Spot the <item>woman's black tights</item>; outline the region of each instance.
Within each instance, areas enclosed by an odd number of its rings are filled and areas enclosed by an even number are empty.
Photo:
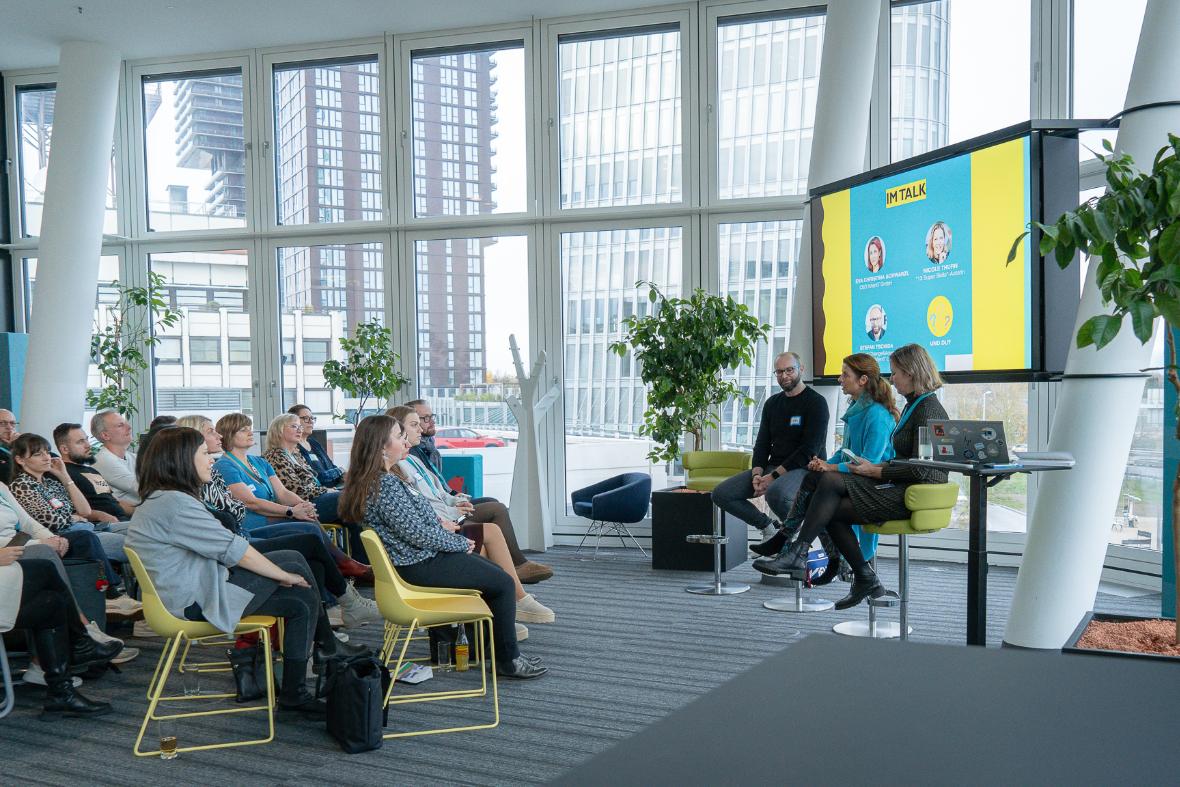
[[[801,485],[800,493],[813,489],[801,529],[799,538],[805,543],[810,543],[826,529],[834,544],[853,569],[863,566],[867,562],[862,555],[857,537],[852,528],[856,518],[856,513],[848,494],[843,474],[837,471],[824,472],[809,472]]]

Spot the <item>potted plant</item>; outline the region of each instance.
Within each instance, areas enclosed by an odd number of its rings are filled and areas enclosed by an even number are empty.
[[[696,289],[689,298],[668,298],[653,283],[640,281],[635,286],[648,288],[649,314],[629,316],[624,322],[625,339],[611,344],[610,349],[621,357],[632,351],[647,389],[647,407],[639,434],[652,438],[650,460],[673,462],[681,457],[681,439],[691,435],[693,451],[702,450],[706,429],[718,426],[718,407],[732,398],[748,406],[754,402],[733,381],[722,376],[723,371],[754,363],[756,342],[765,338],[771,326],[761,324],[743,303]],[[712,532],[712,505],[704,495],[672,494],[680,489],[653,492],[653,567],[703,570],[713,566],[712,548],[701,544],[685,545],[684,534]],[[744,537],[721,556],[727,569],[747,559]]]
[[[180,320],[181,313],[169,307],[165,297],[166,280],[161,274],[149,272],[147,287],[126,287],[113,280],[109,285],[118,292],[116,301],[105,309],[105,324],[96,316],[89,354],[98,371],[102,387],[87,390],[85,400],[87,408],[97,411],[113,410],[130,419],[138,410],[137,402],[140,374],[149,368],[149,350],[161,341],[157,335],[162,329],[174,327]]]
[[[1052,252],[1060,268],[1068,267],[1078,250],[1097,262],[1093,271],[1105,305],[1113,305],[1112,313],[1089,317],[1080,328],[1076,340],[1079,347],[1094,345],[1098,350],[1110,343],[1122,328],[1125,317],[1130,316],[1133,334],[1144,344],[1151,339],[1155,318],[1162,317],[1166,324],[1166,378],[1178,394],[1180,387],[1173,330],[1180,327],[1180,137],[1168,134],[1168,144],[1156,154],[1150,172],[1141,172],[1128,154],[1115,155],[1109,141],[1103,141],[1108,155],[1097,154],[1106,165],[1107,192],[1062,215],[1053,225],[1033,224],[1041,233],[1040,252],[1043,257]],[[1151,658],[1173,658],[1180,655],[1180,621],[1136,618],[1090,612],[1084,617],[1065,647],[1065,651],[1099,653],[1127,652],[1140,657],[1146,652],[1172,653]],[[1172,482],[1173,556],[1180,571],[1180,470]],[[1027,231],[1017,239],[1007,260],[1011,263]]]
[[[329,360],[323,364],[323,376],[328,385],[358,400],[357,405],[351,419],[354,426],[367,414],[365,407],[370,398],[382,403],[389,400],[410,381],[397,369],[401,356],[392,349],[392,332],[376,321],[357,323],[352,338],[345,337],[338,339],[345,358]],[[342,414],[335,417],[347,420]]]

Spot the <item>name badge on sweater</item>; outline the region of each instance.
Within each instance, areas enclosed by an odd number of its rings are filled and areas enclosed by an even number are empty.
[[[64,503],[56,497],[52,497],[47,500],[53,509],[60,509],[64,507]]]
[[[790,417],[789,424],[791,426],[802,426],[802,415],[795,415]]]

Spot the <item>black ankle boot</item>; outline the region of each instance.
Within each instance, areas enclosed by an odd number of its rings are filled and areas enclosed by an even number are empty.
[[[862,566],[853,569],[853,581],[848,595],[835,603],[835,609],[840,610],[850,608],[859,604],[868,597],[877,598],[885,594],[885,590],[878,578],[871,564],[866,563]]]
[[[779,553],[789,540],[785,531],[779,528],[775,533],[765,540],[760,543],[750,547],[750,551],[764,557],[773,557]]]
[[[753,562],[753,567],[761,573],[773,576],[787,575],[794,579],[805,580],[807,573],[807,562],[810,544],[799,539],[786,546],[775,558],[761,558]]]
[[[102,715],[111,712],[110,703],[91,701],[78,693],[73,686],[66,657],[66,632],[60,629],[39,629],[33,631],[34,645],[44,672],[47,688],[43,709],[45,713],[52,716],[83,717]]]
[[[326,701],[317,698],[315,694],[309,690],[305,684],[305,679],[307,664],[305,660],[297,661],[293,659],[284,658],[282,686],[277,701],[280,708],[320,716],[326,715]]]
[[[262,697],[264,692],[258,681],[257,666],[257,660],[260,648],[255,644],[245,648],[230,648],[227,653],[233,673],[237,691],[236,702],[241,703],[253,701]]]

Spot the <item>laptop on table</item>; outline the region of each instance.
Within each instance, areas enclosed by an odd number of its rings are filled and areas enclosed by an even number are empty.
[[[1003,423],[999,421],[931,420],[928,424],[934,459],[944,461],[984,465],[1008,464],[1010,460]]]

